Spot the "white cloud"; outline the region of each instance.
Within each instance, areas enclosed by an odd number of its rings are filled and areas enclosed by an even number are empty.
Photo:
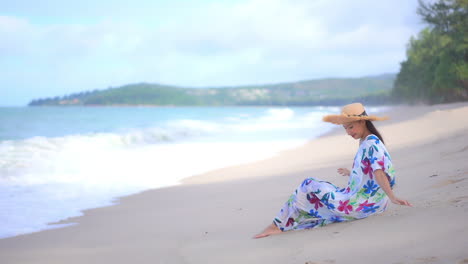
[[[156,23],[147,23],[148,17],[132,20],[119,20],[108,17],[95,23],[84,24],[74,23],[37,24],[26,18],[0,15],[0,70],[11,73],[0,77],[0,83],[15,86],[15,78],[31,79],[30,84],[43,90],[30,91],[25,80],[17,84],[35,97],[67,93],[143,81],[192,86],[231,85],[253,83],[267,83],[334,76],[357,76],[398,70],[398,63],[404,59],[405,46],[410,36],[422,27],[414,24],[415,1],[402,0],[396,1],[347,1],[343,0],[325,1],[250,0],[230,3],[218,2],[197,6],[168,15]]]

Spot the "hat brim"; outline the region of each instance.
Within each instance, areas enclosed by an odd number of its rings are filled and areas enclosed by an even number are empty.
[[[326,115],[328,116],[324,116],[322,120],[325,122],[328,122],[339,125],[352,122],[361,120],[378,121],[383,121],[389,119],[387,116],[381,117],[370,115],[372,116],[357,116],[337,115]]]

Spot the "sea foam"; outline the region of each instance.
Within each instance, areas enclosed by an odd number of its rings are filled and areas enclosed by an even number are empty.
[[[329,113],[331,109],[296,110],[289,108],[265,108],[261,115],[240,111],[231,113],[221,119],[199,118],[180,118],[167,120],[159,125],[142,128],[128,128],[114,132],[96,132],[73,134],[57,137],[36,136],[20,140],[0,140],[0,207],[2,212],[0,216],[0,238],[13,236],[67,225],[51,225],[47,224],[82,215],[82,210],[115,204],[115,198],[140,192],[145,190],[170,186],[179,184],[181,179],[219,168],[246,163],[271,157],[283,150],[299,146],[308,140],[328,131],[332,126],[319,121],[324,113]]]

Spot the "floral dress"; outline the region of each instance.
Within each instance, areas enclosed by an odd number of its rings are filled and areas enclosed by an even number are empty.
[[[383,189],[381,189],[374,177],[374,171],[380,169],[386,174],[392,188],[395,183],[394,171],[390,157],[385,146],[377,136],[370,134],[360,145],[358,151],[354,159],[352,170],[349,177],[348,186],[341,189],[329,182],[311,178],[306,178],[290,197],[273,221],[282,231],[286,231],[294,229],[304,229],[313,228],[336,222],[340,222],[364,218],[385,211],[389,200]]]

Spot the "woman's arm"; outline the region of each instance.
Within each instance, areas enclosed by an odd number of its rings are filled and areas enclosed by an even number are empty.
[[[400,199],[395,196],[392,189],[391,190],[390,184],[385,173],[384,174],[383,170],[379,169],[380,170],[375,170],[374,173],[376,180],[379,185],[384,191],[392,202],[396,204],[402,205],[413,206],[406,200]]]

